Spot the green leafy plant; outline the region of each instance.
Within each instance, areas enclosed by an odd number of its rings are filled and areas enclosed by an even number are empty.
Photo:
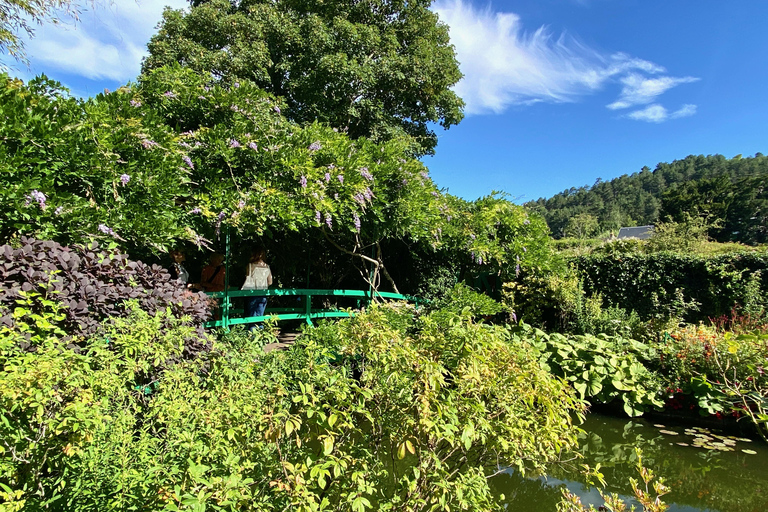
[[[602,403],[608,403],[619,398],[623,403],[623,408],[628,416],[639,416],[650,407],[661,408],[664,404],[661,398],[661,380],[643,364],[640,354],[645,358],[651,356],[652,350],[649,346],[633,340],[603,335],[564,335],[556,333],[547,334],[540,330],[522,325],[513,329],[516,339],[529,339],[543,367],[557,375],[561,375],[573,385],[583,399],[590,399]]]

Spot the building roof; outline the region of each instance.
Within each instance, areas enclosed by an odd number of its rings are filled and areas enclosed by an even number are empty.
[[[617,235],[617,239],[624,239],[633,238],[643,240],[647,239],[651,237],[653,233],[654,227],[653,225],[646,225],[648,226],[626,227],[622,227]]]

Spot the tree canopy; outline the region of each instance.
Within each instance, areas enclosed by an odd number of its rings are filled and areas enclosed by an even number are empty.
[[[557,237],[567,234],[570,220],[582,213],[598,218],[600,230],[616,230],[623,226],[654,224],[669,219],[681,222],[685,215],[700,216],[713,227],[708,234],[720,241],[732,240],[756,244],[766,236],[760,234],[762,184],[768,177],[768,157],[758,153],[753,157],[727,159],[721,155],[691,156],[668,163],[659,163],[654,170],[644,167],[640,172],[621,176],[609,181],[598,180],[592,187],[572,188],[550,198],[528,203],[528,207],[544,215],[550,228]]]
[[[384,241],[400,240],[399,250],[448,251],[464,267],[514,275],[522,267],[547,264],[547,231],[543,221],[499,196],[468,202],[442,193],[433,183],[424,164],[410,155],[408,141],[400,137],[377,144],[365,138],[354,139],[318,122],[302,126],[283,117],[284,104],[246,79],[232,85],[176,64],[145,73],[140,82],[86,101],[71,98],[59,85],[42,77],[26,85],[7,77],[0,81],[0,136],[5,142],[0,149],[0,239],[5,242],[24,235],[70,243],[94,238],[120,242],[131,254],[162,253],[180,242],[208,246],[225,225],[246,237],[270,240],[292,234],[295,245],[322,247],[327,253],[313,255],[316,260],[336,261],[340,253],[357,263],[365,279],[383,280],[396,288],[385,267]]]
[[[429,8],[432,0],[369,0],[364,2],[287,0],[230,2],[226,0],[193,1],[189,14],[179,10],[166,9],[158,32],[149,43],[149,55],[143,64],[143,73],[171,63],[179,63],[198,72],[210,73],[223,83],[232,84],[245,79],[284,100],[284,114],[291,120],[304,124],[318,121],[348,134],[353,139],[364,136],[375,141],[386,141],[404,133],[410,136],[413,154],[433,153],[437,140],[429,124],[438,123],[446,129],[462,120],[463,101],[450,89],[461,77],[448,29]]]

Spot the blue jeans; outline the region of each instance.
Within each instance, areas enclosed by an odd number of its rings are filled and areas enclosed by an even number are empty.
[[[267,301],[267,297],[257,297],[247,297],[245,303],[245,316],[249,317],[258,316],[263,316],[266,307]],[[249,329],[253,331],[257,328],[257,324],[251,324]]]

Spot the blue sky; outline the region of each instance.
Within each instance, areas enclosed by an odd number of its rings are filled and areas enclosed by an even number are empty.
[[[456,88],[467,104],[465,121],[447,131],[438,128],[439,142],[436,156],[424,159],[437,183],[452,193],[472,200],[497,189],[523,201],[549,196],[574,186],[591,185],[597,178],[608,179],[692,154],[752,155],[757,152],[768,153],[766,145],[768,110],[768,42],[763,24],[768,17],[768,2],[761,0],[716,1],[712,0],[502,0],[475,3],[469,0],[438,0],[433,7],[449,26],[465,78]],[[41,72],[67,85],[75,94],[86,96],[117,87],[136,78],[146,45],[166,4],[179,9],[188,5],[182,0],[114,0],[110,5],[83,12],[79,25],[41,26],[27,45],[31,68],[12,70],[24,80]]]

